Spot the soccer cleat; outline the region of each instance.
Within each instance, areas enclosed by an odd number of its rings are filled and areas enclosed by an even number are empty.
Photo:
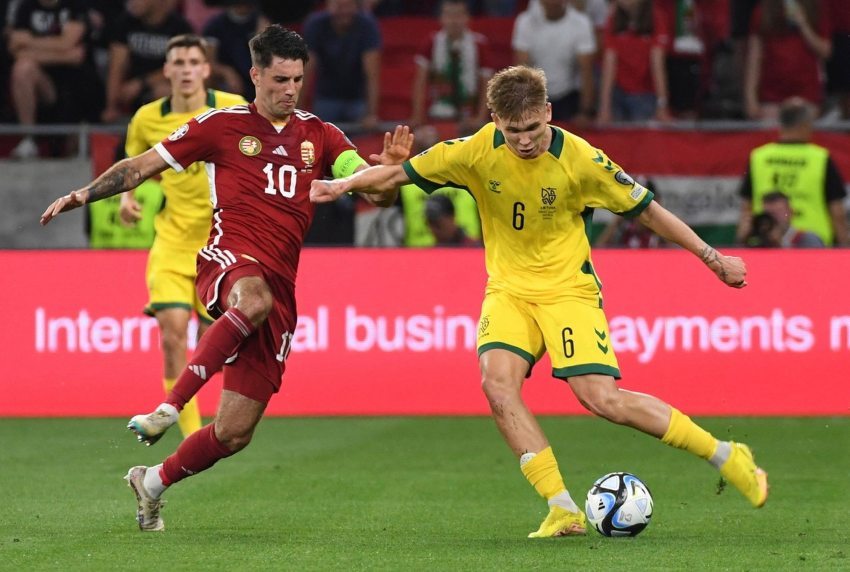
[[[767,500],[769,489],[767,473],[756,465],[750,448],[745,444],[730,442],[731,452],[729,457],[720,469],[721,475],[744,495],[755,508],[763,506]]]
[[[549,513],[540,526],[538,530],[529,534],[527,538],[543,538],[567,536],[586,535],[586,518],[583,512],[571,512],[558,506],[551,506]]]
[[[164,531],[164,522],[160,516],[160,511],[164,504],[162,500],[151,497],[144,486],[144,478],[148,469],[144,466],[135,466],[130,469],[124,479],[128,482],[128,486],[132,489],[137,499],[137,520],[141,531]]]
[[[126,427],[134,432],[137,436],[138,441],[144,443],[149,446],[157,442],[165,433],[170,427],[178,421],[179,415],[173,414],[163,409],[158,409],[151,413],[133,416]]]

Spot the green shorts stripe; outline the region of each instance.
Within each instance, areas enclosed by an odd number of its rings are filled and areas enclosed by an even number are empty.
[[[144,308],[143,312],[148,315],[154,317],[157,311],[162,310],[176,308],[183,309],[190,312],[194,309],[191,304],[174,302],[170,303],[154,303],[150,304]]]
[[[617,379],[621,379],[621,375],[619,369],[608,365],[595,363],[585,364],[560,368],[553,368],[552,376],[561,379],[566,379],[570,377],[591,374],[609,375]]]
[[[479,358],[484,352],[495,349],[502,349],[514,353],[528,362],[530,366],[533,366],[537,360],[532,354],[518,347],[502,342],[489,342],[478,347],[477,353],[478,353]]]

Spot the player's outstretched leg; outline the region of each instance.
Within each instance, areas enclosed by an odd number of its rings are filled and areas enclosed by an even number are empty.
[[[146,414],[142,414],[133,416],[126,427],[136,434],[138,441],[148,446],[152,445],[158,441],[165,433],[168,429],[178,421],[179,417],[179,412],[174,406],[168,403],[161,403],[153,412]]]
[[[593,413],[615,423],[632,427],[660,439],[663,443],[688,452],[708,461],[757,508],[763,506],[767,499],[768,491],[767,472],[756,466],[748,446],[732,442],[720,441],[678,410],[653,396],[619,389],[613,377],[593,374],[568,378],[570,386],[583,405]]]
[[[756,509],[765,504],[768,494],[767,472],[756,466],[750,447],[735,442],[719,441],[675,408],[671,407],[669,427],[661,438],[662,442],[687,451],[707,460],[715,467],[719,469],[723,477],[744,495]]]
[[[766,472],[755,464],[752,452],[746,444],[731,442],[719,442],[718,447],[718,452],[728,447],[728,457],[720,467],[721,474],[725,479],[739,490],[755,508],[759,508],[765,504],[769,491],[768,476]]]
[[[124,478],[127,482],[129,487],[133,490],[137,500],[137,520],[140,530],[145,532],[152,531],[164,531],[164,522],[160,515],[160,512],[164,503],[161,499],[155,497],[146,489],[144,484],[146,473],[150,470],[158,470],[158,467],[149,468],[142,466],[135,466],[130,469]]]
[[[180,411],[214,374],[221,370],[226,361],[234,355],[243,341],[255,331],[256,327],[244,313],[234,307],[227,310],[207,331],[201,338],[195,351],[188,365],[183,371],[163,403],[158,406],[154,412],[133,416],[127,427],[137,434],[138,440],[148,445],[156,443],[170,426],[178,421]]]

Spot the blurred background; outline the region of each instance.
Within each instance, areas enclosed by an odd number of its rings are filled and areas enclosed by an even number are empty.
[[[493,72],[512,63],[529,63],[547,71],[554,122],[584,136],[656,192],[666,205],[715,245],[788,246],[801,241],[771,239],[765,221],[781,236],[787,223],[770,214],[754,227],[750,167],[752,150],[779,138],[781,104],[796,96],[811,105],[812,131],[794,136],[827,148],[832,168],[826,200],[847,223],[843,174],[850,172],[850,146],[846,145],[850,100],[850,3],[839,0],[475,0],[466,1],[332,0],[327,2],[255,0],[1,0],[5,39],[0,46],[0,190],[7,206],[0,214],[0,248],[145,248],[151,239],[120,228],[116,216],[94,217],[74,217],[41,230],[32,222],[51,198],[91,179],[122,155],[125,125],[138,106],[168,94],[169,86],[162,73],[165,44],[170,36],[191,31],[205,36],[213,48],[213,72],[207,86],[253,97],[247,39],[270,22],[280,22],[303,33],[311,49],[311,61],[301,107],[339,124],[366,155],[379,147],[383,130],[403,122],[416,128],[419,149],[443,138],[471,133],[490,119],[482,91]],[[452,214],[427,219],[425,193],[407,188],[395,209],[376,211],[354,198],[321,207],[306,242],[319,245],[420,247],[479,244],[480,232],[475,206],[465,193],[447,188]],[[592,239],[597,246],[655,248],[666,245],[642,236],[640,231],[599,212],[594,220]],[[825,246],[846,246],[846,230],[802,228],[800,193],[821,193],[795,187],[788,176],[773,171],[774,189],[789,196],[792,228],[819,233]],[[442,240],[432,230],[442,226]]]

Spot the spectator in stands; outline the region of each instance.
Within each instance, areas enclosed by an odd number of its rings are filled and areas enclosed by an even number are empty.
[[[594,105],[594,86],[593,69],[596,41],[592,23],[586,15],[573,8],[567,0],[540,0],[540,10],[529,9],[519,15],[515,23],[512,41],[515,63],[529,65],[543,69],[547,78],[547,87],[552,107],[552,119],[556,121],[577,120],[587,122],[592,117]]]
[[[252,63],[247,41],[271,23],[263,16],[258,8],[258,0],[238,0],[229,5],[225,11],[211,18],[203,28],[203,34],[208,40],[213,51],[213,81],[226,91],[243,95],[248,101],[254,98],[254,88],[249,74]]]
[[[110,30],[125,11],[124,2],[117,2],[113,0],[86,0],[88,9],[87,15],[90,28],[89,40],[93,51],[93,57],[99,76],[106,77],[109,63],[109,44],[111,37]]]
[[[300,26],[309,13],[312,12],[319,0],[304,0],[292,1],[270,0],[259,0],[259,4],[260,10],[271,22],[278,23],[286,27],[291,28]]]
[[[783,103],[779,113],[780,128],[778,141],[761,146],[752,151],[748,168],[741,185],[742,206],[736,237],[742,244],[751,233],[752,215],[767,211],[764,202],[767,196],[778,191],[789,199],[792,213],[789,225],[799,230],[813,232],[827,245],[850,246],[845,209],[843,203],[846,193],[843,179],[827,149],[810,142],[815,111],[814,106],[800,98],[793,98]]]
[[[671,33],[670,48],[666,58],[666,69],[668,81],[669,107],[674,115],[681,118],[694,119],[700,113],[703,96],[709,87],[713,55],[717,46],[729,33],[721,28],[724,22],[724,16],[729,11],[728,0],[656,0],[657,5],[667,20],[667,26]]]
[[[602,35],[608,18],[609,10],[609,5],[608,0],[570,0],[571,6],[589,17],[594,28],[597,45],[597,51],[602,46]],[[543,9],[541,5],[541,0],[529,0],[527,11],[538,14],[543,14]]]
[[[12,59],[8,49],[8,38],[11,31],[11,25],[13,13],[12,9],[16,4],[16,0],[0,0],[0,18],[2,18],[2,40],[0,43],[0,122],[11,122],[13,115],[9,98],[9,79],[12,62]]]
[[[104,122],[112,122],[145,103],[170,94],[170,84],[163,74],[162,67],[168,42],[171,37],[192,32],[191,26],[175,9],[174,0],[127,0],[126,11],[115,24],[109,43],[109,68],[107,78],[106,107],[101,115]]]
[[[312,14],[304,24],[304,36],[310,51],[310,61],[305,75],[309,83],[315,82],[315,93],[310,94],[312,85],[305,86],[303,92],[307,99],[303,106],[308,107],[309,97],[313,97],[312,110],[326,122],[360,122],[364,129],[373,129],[377,126],[380,72],[380,59],[381,37],[377,22],[372,16],[360,10],[359,0],[328,0],[326,10]]]
[[[86,41],[88,30],[85,7],[78,0],[22,0],[15,10],[8,45],[13,61],[10,80],[13,104],[20,124],[26,126],[35,125],[39,106],[46,106],[55,112],[55,119],[61,122],[69,122],[94,119],[101,104],[100,87]],[[37,145],[31,136],[25,136],[11,152],[12,157],[20,159],[32,158],[38,155]]]
[[[486,101],[486,83],[494,72],[486,39],[483,35],[471,31],[468,26],[469,16],[466,0],[443,0],[440,13],[441,29],[431,36],[415,58],[417,68],[412,93],[412,126],[422,125],[428,119],[451,119],[459,122],[459,131],[464,134],[475,131],[488,120]],[[426,115],[426,106],[430,98],[431,103]]]
[[[481,246],[481,242],[469,237],[463,229],[457,223],[455,219],[455,209],[452,200],[447,196],[439,194],[433,194],[427,200],[425,207],[425,216],[428,227],[436,240],[434,246],[443,247],[460,247]]]
[[[767,193],[762,199],[763,212],[753,216],[752,230],[746,241],[746,245],[752,247],[808,248],[821,248],[825,246],[820,237],[815,233],[794,228],[791,224],[793,214],[788,197],[779,191]]]
[[[669,32],[662,12],[654,6],[652,0],[616,0],[606,28],[602,69],[599,111],[599,122],[604,124],[613,120],[642,121],[655,118],[661,121],[671,120],[665,64],[665,55],[670,43]]]
[[[826,65],[827,87],[827,94],[834,99],[837,106],[838,116],[842,119],[850,119],[850,3],[846,0],[826,0],[828,16],[832,26],[832,53]]]
[[[744,101],[746,116],[752,119],[776,120],[781,102],[792,96],[798,96],[819,105],[823,99],[823,84],[820,71],[823,63],[831,54],[831,32],[828,20],[820,10],[816,0],[763,0],[753,15],[747,49],[744,80]]]
[[[426,207],[429,197],[439,195],[447,197],[452,203],[455,224],[461,228],[466,236],[476,240],[481,238],[481,226],[476,201],[467,190],[453,187],[444,187],[436,190],[430,195],[417,185],[412,183],[401,186],[399,196],[404,224],[404,232],[403,245],[410,247],[424,247],[433,246],[436,240],[426,217]],[[415,133],[413,153],[420,153],[440,142],[438,130],[432,125],[425,125],[416,129]]]

